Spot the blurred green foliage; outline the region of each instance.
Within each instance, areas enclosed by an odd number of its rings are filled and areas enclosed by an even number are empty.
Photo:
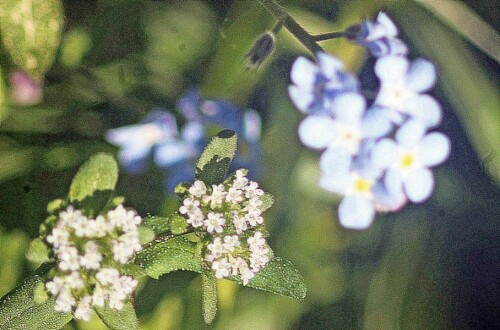
[[[188,86],[199,85],[206,97],[226,98],[242,105],[254,107],[264,118],[263,134],[265,173],[263,187],[276,197],[275,206],[266,213],[271,245],[277,254],[293,262],[305,279],[309,293],[303,302],[244,288],[226,280],[218,282],[219,312],[211,326],[205,326],[201,312],[201,279],[190,272],[168,273],[156,281],[143,281],[134,301],[142,329],[399,329],[493,328],[498,321],[499,291],[498,281],[500,198],[499,188],[500,168],[500,128],[499,63],[486,55],[433,12],[412,1],[302,1],[280,1],[310,33],[335,31],[375,14],[378,9],[387,10],[401,28],[403,39],[410,44],[411,57],[423,56],[437,63],[441,78],[434,93],[444,107],[443,131],[452,138],[451,159],[436,171],[436,191],[428,203],[407,207],[396,215],[381,215],[369,230],[362,232],[342,230],[336,219],[337,198],[317,189],[317,154],[301,147],[295,132],[302,115],[290,104],[287,95],[288,73],[294,57],[308,53],[286,30],[278,34],[278,47],[271,59],[256,71],[245,71],[244,58],[254,39],[274,24],[271,16],[254,1],[210,1],[96,0],[92,1],[63,1],[62,12],[32,16],[38,34],[33,44],[9,20],[5,18],[16,1],[0,1],[0,33],[3,44],[0,55],[0,295],[14,288],[35,268],[23,258],[29,240],[37,235],[38,226],[46,217],[47,202],[65,196],[76,169],[95,152],[116,150],[102,140],[104,132],[110,128],[137,122],[152,107],[164,107],[176,114],[175,100]],[[176,204],[162,193],[162,172],[151,167],[146,175],[120,177],[117,194],[125,196],[128,204],[143,214],[169,215]],[[14,104],[8,76],[21,67],[44,81],[42,103],[27,107]],[[324,48],[342,59],[351,71],[364,70],[369,57],[361,48],[339,39],[323,43]],[[495,11],[479,10],[492,5],[486,0],[465,2],[495,28]],[[71,321],[64,329],[106,329],[96,317],[88,323]],[[30,68],[25,57],[31,53],[40,65]],[[39,5],[59,2],[29,0],[34,11]],[[50,24],[43,20],[51,18],[63,26]],[[22,42],[12,44],[8,38],[22,38]]]

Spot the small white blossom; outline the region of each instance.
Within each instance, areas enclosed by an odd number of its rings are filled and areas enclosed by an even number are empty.
[[[224,258],[219,261],[214,261],[212,264],[212,269],[215,270],[215,276],[220,279],[224,278],[229,276],[231,268],[231,264],[228,262],[227,258]]]
[[[53,280],[47,282],[45,285],[45,286],[50,293],[55,296],[57,296],[63,289],[65,285],[65,281],[62,277],[56,276],[52,279]]]
[[[206,193],[207,189],[203,181],[197,180],[196,180],[193,185],[193,186],[189,188],[189,193],[194,196],[199,198],[200,197]]]
[[[86,296],[81,299],[80,300],[74,313],[75,318],[81,320],[87,321],[91,318],[92,312],[91,304],[92,302],[92,297],[90,296]]]
[[[236,247],[240,246],[239,236],[237,235],[234,235],[230,236],[225,236],[224,239],[224,243],[223,245],[225,250],[229,252],[233,252]]]
[[[73,296],[69,290],[62,290],[58,295],[55,302],[54,310],[58,312],[61,312],[68,313],[72,311],[72,306],[76,305],[76,301]]]
[[[221,239],[220,237],[216,237],[212,243],[208,244],[207,248],[211,251],[211,253],[215,258],[219,258],[222,254],[226,252],[226,250],[224,246],[221,241]]]
[[[199,209],[200,202],[191,198],[185,198],[183,202],[183,207],[182,205],[179,209],[179,213],[189,215],[197,213],[202,210]]]
[[[52,245],[53,247],[57,249],[64,245],[68,245],[70,235],[68,231],[64,227],[62,228],[55,227],[52,231],[50,235],[48,235],[46,239],[48,243]]]
[[[204,219],[203,214],[200,209],[200,211],[198,212],[189,214],[189,218],[187,219],[187,223],[192,225],[195,229],[196,228],[203,226],[204,222]]]
[[[244,217],[239,217],[238,213],[234,211],[233,216],[233,224],[235,228],[237,234],[240,235],[248,228],[247,225],[246,221]]]
[[[112,284],[120,278],[120,275],[118,270],[114,268],[103,268],[98,272],[96,273],[95,277],[99,282],[102,285],[107,286],[105,285],[110,285]]]
[[[236,172],[236,176],[233,182],[233,187],[237,189],[242,189],[247,185],[249,181],[242,170],[237,170]]]
[[[226,200],[231,203],[233,204],[237,204],[243,200],[242,190],[240,190],[233,186],[234,187],[229,188],[229,190],[226,196]]]
[[[102,260],[102,255],[99,251],[99,247],[96,243],[92,241],[88,241],[85,245],[85,253],[80,259],[80,265],[85,268],[90,269],[98,269]]]
[[[207,203],[210,203],[211,207],[215,207],[220,205],[222,204],[227,193],[223,184],[218,184],[220,185],[212,185],[212,190],[211,195],[208,195],[204,196],[203,201]]]
[[[215,232],[214,231],[218,233],[222,233],[224,224],[225,224],[225,219],[223,218],[223,214],[210,212],[209,214],[208,212],[208,217],[204,222],[204,224],[207,228],[207,232],[211,233]]]
[[[264,192],[262,189],[258,189],[258,183],[251,181],[250,181],[248,185],[245,188],[244,186],[245,193],[245,197],[250,199],[261,196],[265,193]]]
[[[59,260],[59,264],[58,266],[60,270],[65,271],[77,271],[80,267],[80,257],[76,248],[72,246],[65,246],[60,248],[57,255]]]
[[[72,289],[79,289],[83,287],[84,285],[83,279],[81,278],[80,273],[75,271],[76,272],[73,272],[65,278],[65,283],[67,286],[68,287]]]

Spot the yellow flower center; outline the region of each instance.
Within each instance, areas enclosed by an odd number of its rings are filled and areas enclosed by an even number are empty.
[[[360,177],[354,180],[354,189],[356,192],[363,193],[369,192],[371,188],[371,183],[370,181]]]
[[[400,166],[403,168],[407,168],[411,167],[414,163],[415,161],[415,157],[411,154],[405,154],[401,156],[400,161]]]

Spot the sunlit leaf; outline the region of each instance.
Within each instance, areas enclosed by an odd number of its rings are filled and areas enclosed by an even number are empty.
[[[265,267],[255,274],[255,277],[249,282],[247,286],[253,288],[285,296],[296,299],[304,299],[306,295],[307,290],[304,279],[290,262],[277,257],[271,260]],[[237,277],[232,277],[229,279],[241,284],[241,280]]]
[[[130,301],[125,303],[122,309],[120,310],[109,308],[93,307],[99,317],[103,322],[108,327],[113,330],[133,330],[139,328],[138,321],[135,311],[134,307]]]
[[[113,156],[104,153],[100,153],[93,156],[84,164],[81,167],[71,183],[69,194],[69,199],[71,203],[76,203],[81,204],[83,208],[87,208],[96,212],[100,211],[110,200],[118,178],[118,166]]]
[[[223,130],[217,134],[217,136],[212,139],[204,151],[197,163],[196,168],[196,179],[201,180],[207,184],[216,184],[222,182],[226,175],[227,171],[236,151],[237,137],[235,132],[230,130]]]
[[[177,270],[188,270],[197,272],[201,272],[201,256],[196,253],[196,244],[183,237],[176,237],[168,239],[163,242],[154,244],[139,252],[135,259],[135,263],[145,270],[146,274],[151,277],[156,279],[162,275]]]
[[[6,0],[1,2],[0,19],[1,38],[5,48],[11,57],[13,62],[34,77],[35,79],[40,80],[44,74],[50,67],[53,61],[60,41],[63,19],[63,12],[60,0]]]
[[[72,314],[60,313],[54,310],[54,299],[52,298],[47,300],[41,304],[35,304],[35,291],[39,286],[39,284],[45,281],[44,277],[46,273],[52,266],[51,264],[45,264],[40,267],[36,273],[26,278],[21,285],[0,299],[0,329],[17,329],[21,330],[26,329],[59,329],[72,319]]]

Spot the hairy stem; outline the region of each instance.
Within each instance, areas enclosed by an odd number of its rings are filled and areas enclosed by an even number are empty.
[[[295,36],[314,56],[318,52],[323,52],[323,50],[316,42],[312,36],[293,19],[283,7],[273,0],[257,0],[260,4],[280,22],[282,22],[283,26]]]
[[[312,36],[312,38],[316,41],[321,41],[328,40],[336,38],[340,38],[345,37],[345,32],[341,31],[342,32],[333,32],[322,34]]]

